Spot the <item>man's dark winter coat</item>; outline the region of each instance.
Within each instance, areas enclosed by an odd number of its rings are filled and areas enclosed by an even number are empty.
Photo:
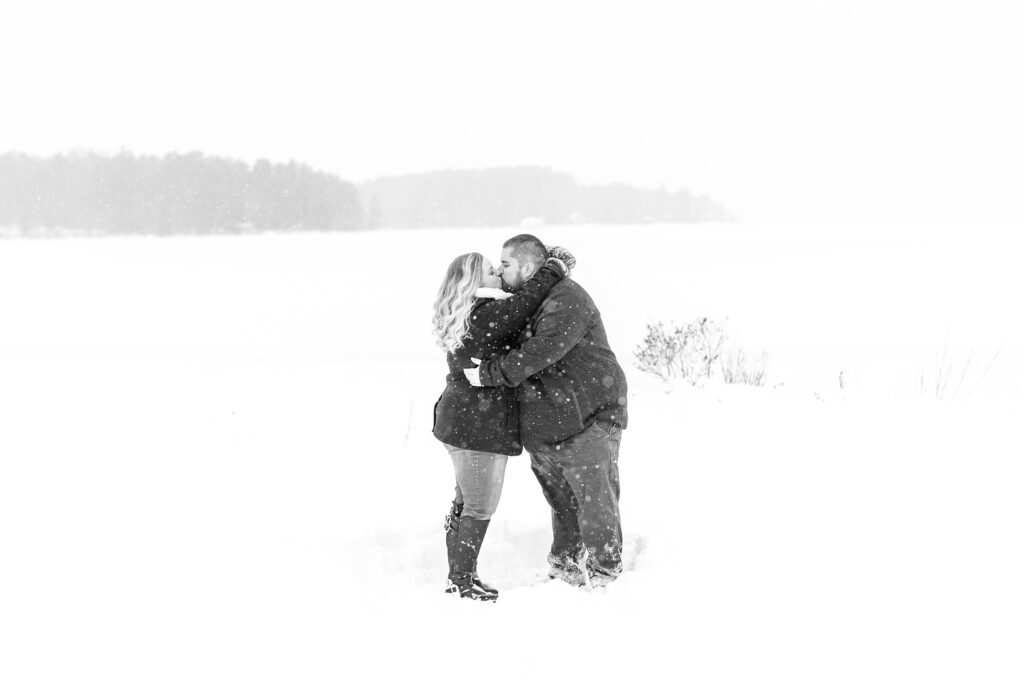
[[[517,344],[523,328],[554,285],[564,278],[564,272],[558,265],[546,264],[520,290],[508,299],[481,298],[475,305],[470,320],[469,334],[461,348],[447,356],[449,371],[446,388],[435,405],[433,435],[442,442],[460,448],[509,455],[519,455],[522,451],[517,390],[506,386],[472,387],[462,371],[476,366],[470,359],[475,358],[485,361],[505,353]]]
[[[520,420],[522,441],[530,452],[551,451],[559,443],[582,432],[596,422],[627,428],[627,386],[625,376],[609,346],[600,314],[588,293],[573,280],[566,279],[554,286],[524,331],[518,349],[481,364],[480,379],[483,386],[520,387]]]

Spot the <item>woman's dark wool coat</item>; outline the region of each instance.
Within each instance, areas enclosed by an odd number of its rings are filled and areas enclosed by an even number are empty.
[[[460,448],[507,455],[519,455],[523,448],[520,437],[518,389],[506,386],[472,387],[462,371],[477,365],[470,358],[486,360],[502,356],[517,344],[520,333],[553,286],[564,277],[562,269],[549,261],[512,296],[505,299],[480,298],[471,313],[469,332],[461,349],[447,355],[449,371],[445,390],[435,405],[433,435],[442,442]]]

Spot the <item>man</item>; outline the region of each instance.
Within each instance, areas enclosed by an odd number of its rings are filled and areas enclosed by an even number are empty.
[[[608,344],[600,314],[586,290],[568,277],[554,286],[521,335],[520,348],[464,371],[472,385],[519,387],[521,440],[531,455],[531,466],[552,509],[553,542],[549,556],[549,575],[575,585],[606,586],[622,572],[622,533],[618,506],[620,490],[617,462],[622,431],[627,425],[627,388],[625,376]],[[524,234],[506,240],[501,257],[503,289],[516,291],[539,270],[549,255],[542,242],[534,236]]]

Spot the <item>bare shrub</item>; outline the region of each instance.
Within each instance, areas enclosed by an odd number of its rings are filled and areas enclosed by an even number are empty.
[[[661,322],[654,324],[648,324],[646,334],[643,340],[634,351],[637,367],[643,371],[653,374],[664,380],[668,380],[677,376],[685,376],[685,368],[683,362],[683,349],[686,343],[687,327],[674,327],[668,328]]]
[[[928,376],[922,372],[920,379],[920,391],[923,396],[931,396],[938,400],[947,400],[951,402],[956,399],[969,375],[974,359],[973,351],[969,353],[966,359],[962,359],[955,355],[949,355],[949,340],[947,336],[941,356],[936,362],[935,370]],[[970,399],[986,377],[1002,351],[1003,346],[1002,344],[982,371],[975,370],[976,380],[966,397],[965,401]]]
[[[729,384],[742,384],[754,386],[762,386],[765,384],[767,356],[763,351],[759,357],[751,357],[742,349],[737,348],[724,354],[721,359],[721,370],[724,381]]]
[[[710,378],[715,362],[719,360],[727,335],[722,324],[706,317],[700,317],[690,323],[668,326],[661,322],[647,325],[647,332],[644,339],[634,352],[638,369],[655,375],[664,380],[680,377],[694,383],[701,377]]]
[[[723,346],[728,338],[723,324],[704,317],[696,320],[691,326],[694,343],[694,358],[697,362],[699,368],[705,377],[710,378],[712,368],[715,362],[719,360]]]

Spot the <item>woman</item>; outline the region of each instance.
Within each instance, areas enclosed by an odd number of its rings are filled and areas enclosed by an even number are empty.
[[[551,257],[514,295],[501,291],[500,271],[478,252],[461,255],[450,264],[434,303],[433,331],[439,345],[446,350],[449,370],[446,388],[435,406],[433,433],[450,452],[456,477],[455,498],[445,524],[449,568],[447,592],[478,600],[496,600],[498,592],[478,579],[476,568],[480,547],[501,494],[507,457],[521,454],[517,391],[508,387],[472,387],[462,371],[477,365],[470,358],[486,360],[518,346],[518,336],[551,288],[569,273],[564,261]]]

